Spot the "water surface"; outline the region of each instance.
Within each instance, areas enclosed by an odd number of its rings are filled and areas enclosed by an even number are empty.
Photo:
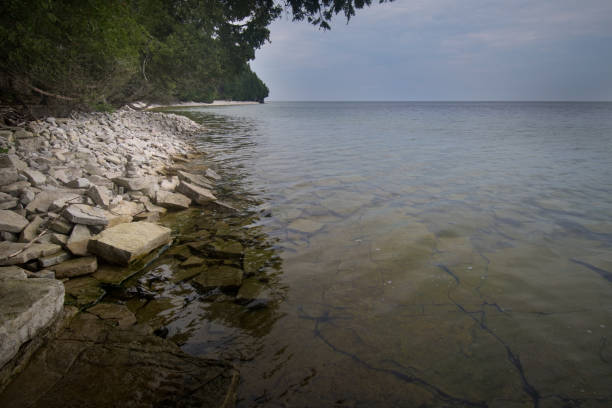
[[[602,407],[612,405],[612,103],[317,103],[311,102],[180,110],[209,128],[197,141],[209,154],[207,158],[224,178],[219,194],[240,208],[241,215],[230,219],[195,211],[182,217],[190,230],[232,228],[262,251],[269,251],[265,279],[260,280],[268,296],[262,307],[250,307],[237,303],[230,293],[201,298],[187,281],[175,286],[162,283],[158,308],[150,307],[147,315],[162,319],[172,337],[190,354],[231,358],[242,371],[239,406],[375,407],[380,406]],[[149,273],[172,275],[175,264],[161,262]]]

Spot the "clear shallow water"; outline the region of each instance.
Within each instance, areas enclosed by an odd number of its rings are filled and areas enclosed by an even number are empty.
[[[612,406],[612,104],[599,103],[270,103],[266,105],[191,109],[180,111],[210,128],[198,141],[225,180],[220,194],[243,210],[241,217],[224,221],[244,235],[242,242],[256,242],[272,254],[264,284],[271,300],[265,308],[249,308],[235,303],[232,297],[199,298],[189,282],[157,287],[162,295],[140,318],[159,318],[186,352],[207,356],[223,356],[235,361],[242,373],[238,406],[477,406],[512,407],[537,406]],[[193,230],[210,219],[210,214],[191,213],[176,216]],[[149,273],[171,276],[178,266],[162,260]]]

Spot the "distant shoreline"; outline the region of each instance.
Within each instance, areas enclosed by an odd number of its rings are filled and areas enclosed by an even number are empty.
[[[173,104],[166,105],[158,104],[154,104],[147,106],[143,110],[152,110],[162,108],[171,108],[194,107],[222,106],[252,105],[256,105],[260,102],[252,101],[234,101],[220,100],[216,100],[211,103],[197,102],[184,102]],[[138,103],[133,105],[138,106]]]

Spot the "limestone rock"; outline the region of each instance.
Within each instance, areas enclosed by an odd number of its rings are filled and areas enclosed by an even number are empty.
[[[28,271],[16,266],[7,266],[3,267],[0,267],[0,281],[8,279],[18,279],[23,280],[27,279],[27,275]]]
[[[76,224],[93,225],[101,225],[103,226],[108,225],[109,221],[104,210],[83,204],[73,204],[68,207],[65,212],[65,217],[71,222]]]
[[[0,242],[0,265],[11,265],[22,264],[34,259],[53,254],[60,251],[61,247],[59,245],[51,244],[33,244],[15,256],[10,256],[21,250],[28,244],[24,243],[5,242]]]
[[[138,258],[145,255],[154,249],[170,242],[170,229],[146,222],[134,222],[136,223],[122,224],[107,229],[90,240],[88,247],[88,251],[98,255],[110,263],[122,264],[126,265]]]
[[[145,189],[151,187],[152,181],[149,177],[117,177],[113,178],[113,182],[117,185],[128,189],[133,191]]]
[[[289,224],[288,228],[299,232],[306,233],[314,233],[320,230],[324,227],[324,224],[314,221],[307,219],[298,219]]]
[[[92,256],[88,257],[84,257],[68,260],[53,266],[50,269],[54,271],[57,279],[68,278],[91,274],[96,271],[98,266],[96,257]]]
[[[193,184],[182,181],[177,188],[177,191],[189,197],[199,204],[204,204],[208,202],[216,199],[216,198],[211,191],[205,188],[197,186]]]
[[[137,323],[135,315],[124,305],[109,303],[99,303],[94,306],[87,309],[87,312],[95,315],[104,320],[109,320],[117,323],[118,327],[125,328],[132,326]]]
[[[191,199],[182,194],[174,193],[168,192],[170,191],[158,190],[156,197],[156,204],[165,208],[174,209],[188,209],[191,202]]]
[[[35,238],[38,234],[38,230],[43,221],[42,217],[36,216],[32,220],[22,231],[19,240],[21,242],[29,242]]]
[[[61,234],[70,234],[70,233],[73,228],[73,224],[71,223],[63,217],[60,217],[51,222],[52,223],[48,226],[51,230]]]
[[[33,185],[38,186],[45,184],[46,180],[46,176],[40,172],[34,169],[30,168],[25,168],[27,169],[22,170],[22,172],[28,179]]]
[[[0,185],[4,186],[7,185],[17,182],[19,180],[19,176],[17,171],[16,168],[12,167],[3,167],[5,168],[0,168]]]
[[[45,212],[49,211],[49,207],[58,199],[65,200],[65,202],[72,200],[79,196],[79,195],[73,192],[64,190],[46,190],[37,194],[35,198],[27,205],[26,210],[30,212]]]
[[[27,219],[13,211],[7,210],[0,210],[0,231],[5,231],[15,233],[20,233],[29,223]]]
[[[47,268],[52,266],[63,262],[71,258],[71,254],[66,251],[58,251],[56,253],[39,258],[39,264],[41,268]]]
[[[41,330],[53,322],[59,315],[62,309],[64,301],[64,287],[60,281],[48,279],[7,279],[0,282],[0,368],[13,357],[14,357],[22,344],[30,340]]]
[[[183,171],[179,170],[177,173],[180,180],[189,183],[208,189],[213,189],[213,182],[200,175],[193,174]]]
[[[94,184],[88,189],[87,195],[93,200],[95,204],[105,209],[109,209],[110,201],[112,194],[105,186],[99,186]]]
[[[87,249],[88,244],[92,234],[86,225],[77,224],[74,227],[70,236],[67,241],[66,246],[71,253],[78,256],[83,256],[88,254]]]

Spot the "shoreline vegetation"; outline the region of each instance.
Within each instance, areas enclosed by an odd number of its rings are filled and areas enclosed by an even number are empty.
[[[0,405],[27,406],[35,399],[49,397],[47,386],[58,378],[69,377],[86,362],[80,354],[69,368],[60,361],[68,355],[77,356],[72,336],[81,338],[79,353],[91,353],[88,358],[104,362],[109,367],[95,375],[111,385],[101,387],[94,406],[120,405],[121,394],[139,395],[143,403],[156,405],[162,401],[186,402],[209,406],[233,406],[239,376],[236,369],[227,363],[196,358],[182,353],[176,345],[153,334],[153,329],[145,324],[138,324],[134,315],[125,305],[103,302],[106,287],[120,284],[169,247],[172,242],[171,229],[157,224],[163,214],[196,206],[211,208],[219,212],[236,212],[233,207],[217,199],[214,185],[221,177],[206,165],[191,166],[192,161],[205,155],[194,147],[192,140],[203,128],[184,116],[157,112],[142,112],[126,108],[113,113],[79,113],[70,118],[52,118],[29,122],[21,127],[0,128],[0,143],[7,153],[0,154],[0,311]],[[31,392],[27,395],[17,395],[25,376],[18,374],[25,369],[35,369],[42,364],[50,377],[27,385]],[[184,371],[183,377],[175,380],[162,392],[151,385],[177,368]],[[240,287],[242,274],[206,278],[221,288],[227,283]],[[52,398],[69,399],[83,383],[75,380],[67,392],[57,394]],[[122,352],[129,343],[137,356]],[[128,376],[138,376],[144,381],[130,382]],[[165,363],[156,364],[157,357]]]

